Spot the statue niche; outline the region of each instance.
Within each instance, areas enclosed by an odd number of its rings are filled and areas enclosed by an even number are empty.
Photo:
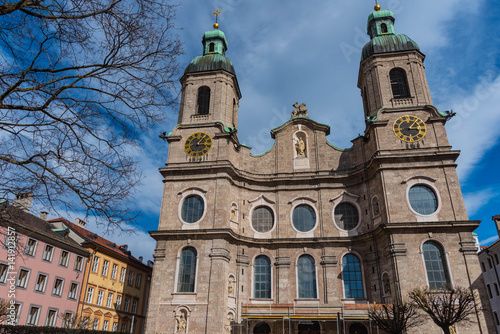
[[[301,131],[297,131],[293,136],[294,163],[294,168],[296,169],[305,168],[309,168],[309,160],[308,158],[309,154],[308,149],[308,145],[306,133]]]

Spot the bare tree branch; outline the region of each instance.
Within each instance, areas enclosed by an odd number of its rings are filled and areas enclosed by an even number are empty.
[[[18,193],[33,192],[39,204],[56,209],[83,212],[88,216],[104,218],[110,226],[118,226],[123,222],[130,222],[137,217],[137,210],[126,205],[142,178],[130,153],[139,148],[140,135],[154,125],[165,120],[169,110],[177,104],[176,80],[179,73],[177,56],[183,52],[178,38],[172,33],[175,7],[167,0],[21,0],[10,2],[0,0],[0,145],[0,198],[12,199]]]

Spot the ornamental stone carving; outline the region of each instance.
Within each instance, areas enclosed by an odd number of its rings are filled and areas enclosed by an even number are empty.
[[[297,101],[296,103],[292,105],[296,108],[291,112],[291,118],[300,117],[304,117],[308,118],[308,111],[305,103],[303,103],[299,105]]]

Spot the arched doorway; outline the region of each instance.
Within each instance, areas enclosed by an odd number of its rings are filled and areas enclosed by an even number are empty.
[[[253,332],[255,334],[269,334],[271,331],[270,326],[266,323],[259,323],[254,327]]]
[[[368,332],[365,326],[360,323],[353,323],[349,328],[349,334],[368,334]]]
[[[319,322],[315,321],[307,321],[305,322],[300,322],[298,326],[298,334],[320,334],[321,329],[320,326]]]

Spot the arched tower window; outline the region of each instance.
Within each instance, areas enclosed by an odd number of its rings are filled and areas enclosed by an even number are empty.
[[[387,25],[384,23],[382,23],[381,26],[381,31],[384,35],[384,33],[388,33]]]
[[[209,52],[214,52],[215,46],[215,44],[214,43],[210,43],[209,46]]]
[[[254,298],[271,298],[271,264],[270,260],[266,255],[262,255],[255,258],[254,269]]]
[[[258,323],[254,328],[253,333],[256,334],[266,334],[271,333],[271,330],[269,325],[265,323]]]
[[[209,113],[210,95],[210,88],[206,86],[203,86],[198,89],[198,108],[197,113],[201,115],[206,115]]]
[[[315,262],[313,257],[309,255],[302,255],[298,260],[298,286],[299,298],[317,298],[316,277],[315,266]]]
[[[400,98],[409,97],[409,91],[407,81],[406,74],[404,70],[400,68],[395,68],[390,71],[390,80],[392,89],[393,97],[396,98]]]
[[[197,251],[192,247],[187,247],[182,250],[180,258],[179,268],[178,275],[177,292],[194,292],[196,272],[196,263]]]
[[[445,255],[443,250],[441,246],[435,242],[431,241],[428,241],[423,244],[423,251],[425,264],[429,286],[430,290],[438,290],[446,288],[450,285],[450,281],[448,273],[446,269],[446,264]]]
[[[343,267],[343,271],[342,275],[344,284],[344,288],[345,298],[364,298],[364,292],[360,261],[356,255],[352,254],[346,254],[343,258],[342,263]]]

